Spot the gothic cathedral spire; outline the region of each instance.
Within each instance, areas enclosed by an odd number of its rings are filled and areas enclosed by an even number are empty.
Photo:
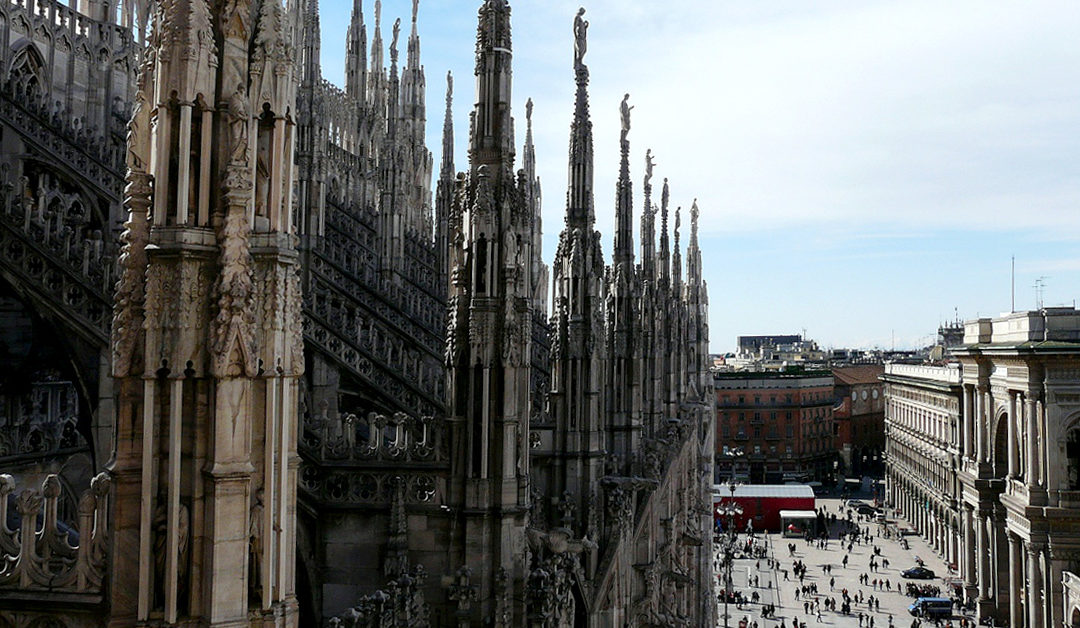
[[[240,0],[223,4],[193,0],[160,5],[147,48],[129,132],[129,157],[125,206],[128,212],[112,328],[114,382],[118,391],[116,451],[110,469],[115,483],[110,612],[116,625],[165,624],[296,626],[297,606],[294,590],[297,465],[297,388],[303,367],[298,260],[291,212],[296,76],[294,37],[318,25],[294,3]]]
[[[367,44],[366,25],[364,25],[362,0],[354,0],[353,8],[347,38],[346,75],[346,91],[350,98],[359,103],[365,103],[368,78],[367,59]]]
[[[449,219],[451,270],[447,359],[452,433],[452,480],[448,497],[462,525],[466,541],[455,560],[476,584],[479,602],[471,610],[477,617],[500,618],[498,625],[522,625],[525,620],[525,564],[520,559],[524,546],[529,499],[528,487],[529,457],[527,440],[531,399],[530,343],[532,330],[531,261],[534,247],[533,218],[525,203],[525,182],[514,176],[513,120],[510,112],[511,54],[510,7],[506,0],[486,0],[480,9],[476,54],[477,99],[472,112],[468,174],[460,174]]]
[[[554,338],[552,350],[552,376],[549,403],[558,442],[553,444],[560,457],[552,465],[547,493],[560,499],[559,507],[565,514],[559,522],[552,514],[548,522],[566,528],[578,539],[587,534],[587,523],[597,514],[599,480],[602,473],[602,453],[603,401],[600,383],[603,371],[604,337],[604,264],[599,233],[594,230],[593,199],[593,142],[587,88],[589,72],[585,62],[588,23],[581,8],[574,20],[574,67],[577,91],[570,143],[569,180],[565,226],[560,236],[552,271],[555,303]]]

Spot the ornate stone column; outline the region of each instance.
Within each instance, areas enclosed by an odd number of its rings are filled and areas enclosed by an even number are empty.
[[[1008,537],[1009,549],[1009,560],[1010,594],[1009,598],[1010,610],[1010,626],[1023,627],[1023,613],[1020,601],[1020,593],[1024,580],[1022,571],[1021,540],[1014,534],[1010,533]]]
[[[985,396],[986,386],[979,385],[976,389],[975,396],[975,414],[974,423],[976,446],[976,453],[975,458],[980,463],[984,462],[986,458],[986,454],[985,435],[986,431],[984,423]]]
[[[1026,393],[1024,398],[1025,402],[1025,413],[1021,423],[1026,431],[1026,439],[1025,482],[1030,492],[1037,487],[1038,466],[1037,457],[1037,429],[1036,425],[1037,417],[1037,401],[1031,393]]]
[[[974,528],[974,520],[973,509],[965,504],[963,507],[963,519],[962,523],[964,535],[962,553],[964,557],[964,578],[966,587],[969,591],[969,596],[976,585],[976,554]]]
[[[987,527],[989,519],[988,513],[980,508],[975,511],[977,523],[977,546],[978,574],[976,579],[979,592],[979,601],[981,606],[990,599],[990,555],[989,536]]]
[[[1039,543],[1026,542],[1026,547],[1028,558],[1028,573],[1027,598],[1029,626],[1034,627],[1043,627],[1042,569],[1041,562],[1041,554],[1043,549]]]
[[[963,416],[963,457],[970,460],[973,454],[974,431],[973,426],[973,403],[972,394],[973,388],[969,385],[964,385],[962,398],[963,406],[962,410]]]
[[[1008,449],[1007,453],[1008,465],[1008,478],[1012,479],[1016,477],[1018,472],[1017,449],[1016,431],[1017,391],[1008,391],[1009,399],[1008,413],[1006,418],[1007,422]]]

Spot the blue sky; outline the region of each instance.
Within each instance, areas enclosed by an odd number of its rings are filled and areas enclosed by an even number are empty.
[[[783,0],[600,0],[588,2],[590,90],[595,136],[597,225],[610,252],[618,158],[619,100],[628,91],[634,106],[631,142],[637,225],[645,149],[653,148],[657,178],[670,177],[673,203],[686,209],[699,198],[705,273],[711,297],[710,330],[713,351],[731,350],[738,334],[805,332],[825,346],[901,348],[926,344],[942,320],[997,315],[1010,309],[1010,257],[1016,255],[1016,309],[1034,307],[1036,279],[1045,276],[1044,305],[1074,304],[1080,290],[1080,16],[1080,3],[1063,1]],[[524,140],[524,101],[532,96],[539,169],[544,191],[545,259],[550,261],[565,207],[567,145],[573,104],[572,19],[582,0],[513,0],[514,94],[518,141]],[[456,166],[465,168],[478,0],[421,0],[419,26],[428,86],[428,141],[438,163],[446,70],[455,73]],[[343,84],[344,44],[352,3],[323,1],[321,8],[323,71],[328,81]],[[412,0],[385,0],[382,33],[388,46],[393,19],[403,17],[402,61]],[[370,38],[373,26],[373,0],[363,0]]]

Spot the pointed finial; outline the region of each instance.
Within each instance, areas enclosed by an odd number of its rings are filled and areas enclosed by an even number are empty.
[[[533,103],[532,98],[528,98],[526,105],[526,111],[527,125],[531,128],[532,121]]]
[[[449,111],[452,104],[453,92],[453,79],[452,72],[448,70],[447,75],[447,87],[446,100],[448,111]]]
[[[412,23],[415,24],[417,23],[418,13],[419,0],[413,0],[412,5]]]

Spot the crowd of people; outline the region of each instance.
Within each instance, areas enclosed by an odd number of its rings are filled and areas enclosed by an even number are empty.
[[[805,547],[828,551],[837,544],[838,565],[831,562],[817,565],[809,565],[797,542],[787,542],[784,560],[771,551],[768,538],[747,533],[744,543],[738,545],[740,557],[754,559],[753,568],[740,578],[750,593],[744,593],[734,584],[727,590],[723,585],[725,558],[721,552],[715,560],[720,586],[717,601],[735,603],[737,612],[758,609],[754,615],[743,615],[736,625],[740,628],[806,628],[823,622],[823,614],[856,619],[861,628],[893,628],[898,619],[888,607],[883,612],[880,601],[887,595],[937,596],[942,592],[937,585],[904,582],[885,576],[891,566],[881,547],[883,541],[896,542],[901,549],[909,549],[906,540],[883,523],[874,524],[869,516],[859,515],[843,502],[834,514],[820,507],[818,521],[825,524],[818,533],[803,540]],[[931,624],[945,628],[968,628],[974,626],[974,621],[962,616],[956,619],[913,618],[910,628],[919,628]],[[855,579],[861,587],[855,591],[838,584],[834,569],[860,570]],[[798,583],[793,586],[777,584],[773,595],[773,579]],[[963,607],[957,598],[956,610],[961,611]],[[759,594],[759,589],[766,589],[770,595]]]

